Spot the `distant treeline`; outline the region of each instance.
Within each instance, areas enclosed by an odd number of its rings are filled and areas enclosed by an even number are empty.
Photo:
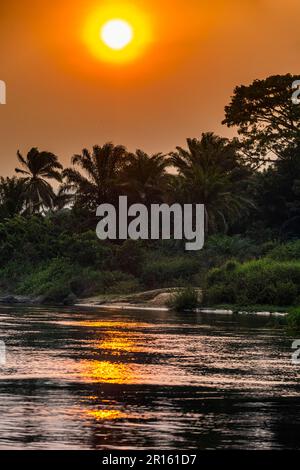
[[[249,86],[240,86],[235,89],[230,103],[225,109],[224,124],[237,130],[238,138],[228,139],[206,132],[198,138],[188,139],[185,148],[178,147],[167,155],[162,154],[148,155],[141,150],[131,153],[123,146],[110,143],[84,150],[73,158],[69,168],[63,168],[58,157],[52,153],[32,148],[26,156],[16,153],[19,162],[15,177],[2,177],[0,181],[0,288],[4,291],[18,290],[23,293],[41,295],[53,290],[53,299],[61,285],[61,298],[68,294],[81,295],[118,290],[130,291],[145,287],[206,282],[206,272],[232,258],[240,262],[259,258],[280,243],[291,242],[300,236],[300,105],[293,104],[293,83],[300,77],[288,74],[255,81]],[[127,195],[130,203],[196,203],[205,204],[208,242],[204,252],[192,257],[184,251],[183,244],[178,242],[152,242],[101,243],[96,237],[96,208],[103,203],[117,203],[119,195]],[[234,246],[244,246],[244,254],[237,248],[225,253],[231,239]],[[222,301],[222,285],[211,297]],[[293,298],[297,299],[298,292],[289,285]],[[227,298],[235,302],[235,295],[226,293]],[[243,270],[237,264],[232,269]],[[220,245],[224,251],[221,255]]]

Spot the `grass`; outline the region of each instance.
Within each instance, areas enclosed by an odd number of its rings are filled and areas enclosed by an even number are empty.
[[[190,287],[185,289],[180,289],[173,294],[170,299],[167,305],[170,309],[180,312],[188,310],[194,310],[200,306],[198,290]]]
[[[220,268],[214,268],[208,273],[207,280],[207,286],[205,294],[205,301],[207,305],[223,304],[244,305],[270,305],[283,307],[297,305],[300,298],[300,261],[287,261],[281,262],[266,258],[258,260],[253,260],[242,264],[235,261],[229,261]]]
[[[296,308],[291,308],[287,317],[287,324],[290,329],[300,331],[300,307],[294,307]]]

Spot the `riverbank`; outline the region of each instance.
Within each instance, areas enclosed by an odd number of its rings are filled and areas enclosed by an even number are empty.
[[[129,310],[147,310],[170,311],[169,303],[172,297],[180,288],[171,288],[169,289],[158,289],[125,296],[96,296],[86,299],[82,299],[75,303],[75,307],[81,307],[96,308],[100,307],[106,309]],[[255,305],[251,306],[221,305],[214,305],[209,307],[205,306],[195,309],[195,313],[209,313],[229,315],[238,314],[246,314],[244,315],[255,314],[261,316],[287,317],[289,309],[280,307]],[[202,289],[197,289],[200,298],[202,295]]]
[[[170,288],[166,289],[158,289],[135,293],[128,295],[101,295],[79,299],[73,298],[66,302],[59,304],[61,306],[70,306],[93,309],[118,310],[131,310],[168,312],[172,310],[169,305],[170,301],[174,295],[181,288]],[[227,304],[225,305],[215,305],[199,307],[194,309],[195,313],[229,315],[253,315],[267,317],[286,318],[291,311],[290,307],[279,307],[267,305],[254,305],[240,306]],[[0,305],[13,306],[47,306],[42,297],[35,297],[12,295],[0,296]],[[200,299],[202,296],[202,289],[196,289]]]
[[[168,288],[166,289],[157,289],[125,295],[109,294],[103,294],[91,297],[77,298],[75,296],[71,298],[66,298],[64,302],[58,302],[54,305],[71,305],[80,306],[87,305],[93,307],[106,306],[138,306],[147,308],[151,307],[156,308],[162,308],[166,307],[168,302],[171,298],[180,288]],[[0,304],[5,305],[13,305],[17,304],[30,305],[47,305],[45,296],[34,297],[30,296],[23,296],[12,294],[8,294],[6,295],[0,296]],[[200,288],[198,292],[202,292]]]

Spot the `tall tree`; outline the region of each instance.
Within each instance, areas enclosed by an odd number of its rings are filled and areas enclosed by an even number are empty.
[[[18,150],[17,155],[22,168],[16,168],[16,173],[23,175],[21,179],[23,183],[26,212],[30,214],[37,213],[42,210],[52,208],[55,195],[53,189],[48,180],[54,180],[61,182],[62,179],[61,174],[62,166],[58,161],[58,157],[49,152],[41,152],[36,148],[31,148],[25,159]]]
[[[176,152],[170,155],[174,166],[178,171],[179,182],[176,187],[180,189],[181,195],[179,195],[181,202],[200,203],[205,204],[207,231],[214,232],[221,228],[226,231],[230,222],[239,216],[247,208],[251,206],[251,200],[246,196],[245,187],[251,174],[250,170],[240,162],[236,147],[236,143],[227,139],[219,137],[211,133],[202,134],[202,139],[187,139],[188,150],[178,147]]]
[[[83,149],[82,153],[73,157],[72,160],[73,168],[68,168],[64,170],[63,175],[66,181],[64,185],[64,191],[74,194],[75,204],[81,207],[94,211],[98,205],[109,202],[114,203],[120,193],[119,182],[120,173],[128,163],[126,147],[122,146],[114,146],[111,142],[101,146],[95,145],[91,153],[88,149]]]
[[[281,159],[277,160],[272,167],[256,174],[254,179],[253,192],[253,196],[256,202],[257,209],[253,214],[253,224],[258,223],[264,228],[269,228],[279,235],[285,237],[292,236],[299,236],[300,232],[300,144],[297,148],[293,146],[285,150]]]
[[[22,212],[24,208],[24,184],[22,180],[15,177],[9,178],[10,177],[5,178],[1,177],[0,180],[0,219],[10,218]]]
[[[230,104],[225,107],[225,120],[222,122],[229,127],[238,127],[238,132],[242,139],[242,149],[246,157],[255,165],[259,165],[267,161],[271,162],[284,156],[284,150],[293,143],[300,141],[300,105],[294,104],[292,99],[294,91],[293,84],[295,81],[300,79],[300,75],[294,75],[288,74],[271,76],[264,80],[255,80],[250,86],[240,86],[236,87]]]
[[[152,203],[158,203],[163,201],[168,176],[166,171],[169,161],[162,153],[156,154],[150,156],[141,150],[137,150],[136,153],[129,156],[129,164],[124,170],[121,176],[121,185],[122,187],[133,202],[139,202],[148,205]]]

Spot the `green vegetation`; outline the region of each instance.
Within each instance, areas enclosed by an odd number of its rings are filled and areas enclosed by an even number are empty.
[[[200,303],[199,298],[199,294],[196,289],[189,287],[188,288],[179,290],[172,296],[168,303],[168,307],[176,311],[181,312],[187,310],[193,310],[199,307]]]
[[[242,264],[235,261],[229,261],[220,268],[212,269],[207,276],[207,287],[205,295],[206,302],[209,304],[215,304],[228,303],[241,305],[254,304],[264,305],[265,304],[283,306],[295,305],[300,299],[300,261],[284,261],[280,262],[267,258],[249,261]]]
[[[160,154],[149,155],[141,150],[131,153],[123,146],[110,143],[84,150],[72,158],[70,167],[64,169],[55,154],[33,148],[24,157],[19,151],[17,155],[20,167],[16,168],[17,177],[0,178],[0,294],[17,294],[37,297],[46,302],[71,303],[75,298],[104,294],[128,294],[142,290],[172,287],[184,288],[175,296],[174,309],[193,305],[195,293],[189,286],[204,289],[204,301],[206,305],[230,304],[235,305],[267,305],[289,307],[300,305],[300,106],[291,105],[292,83],[300,76],[284,75],[254,81],[252,85],[236,87],[230,104],[226,107],[224,124],[237,129],[240,138],[228,139],[206,132],[196,139],[188,139],[186,148],[178,147],[167,155]],[[152,241],[100,242],[96,236],[96,207],[103,203],[116,203],[120,195],[126,195],[131,203],[204,203],[206,208],[205,217],[206,241],[204,251],[190,253],[184,251],[184,241]]]
[[[300,307],[296,308],[291,309],[287,317],[287,323],[290,329],[295,330],[300,330]]]

